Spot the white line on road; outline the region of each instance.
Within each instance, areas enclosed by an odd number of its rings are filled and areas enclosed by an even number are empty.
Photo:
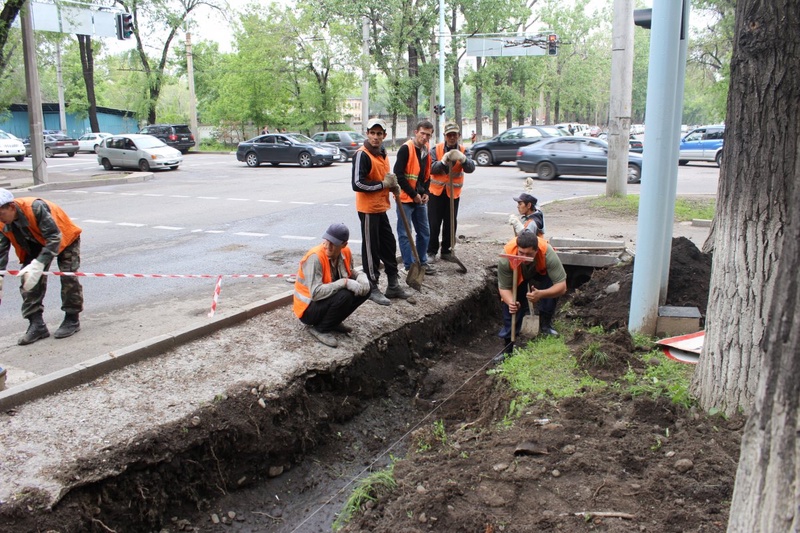
[[[331,204],[334,206],[345,207],[349,207],[349,204]]]
[[[250,199],[244,198],[226,198],[226,200],[233,201],[250,201]]]
[[[190,196],[186,195],[169,195],[170,198],[191,198]]]
[[[143,193],[142,196],[153,197],[163,197],[164,195],[165,194],[147,193]]]
[[[107,191],[93,191],[93,194],[106,195],[110,195],[114,194],[114,193]]]
[[[499,215],[506,216],[510,213],[506,212],[484,212],[484,214],[491,215]]]
[[[203,232],[211,234],[220,234],[225,233],[224,231],[220,230],[206,230]]]
[[[258,202],[271,203],[281,203],[281,201],[277,200],[266,200],[260,199],[262,200],[258,200]]]
[[[153,226],[153,229],[160,229],[176,231],[185,229],[183,227],[163,226]]]
[[[108,220],[106,220],[86,219],[82,221],[85,223],[90,223],[107,224],[112,222]]]
[[[121,222],[116,224],[120,226],[135,227],[142,227],[146,226],[146,224],[138,223],[133,223]]]
[[[200,196],[196,197],[199,199],[216,200],[220,199],[217,197]]]
[[[270,235],[266,233],[245,232],[235,232],[234,235],[245,236],[260,237],[264,237]]]
[[[293,201],[288,202],[292,204],[307,205],[313,205],[316,203],[312,202]]]

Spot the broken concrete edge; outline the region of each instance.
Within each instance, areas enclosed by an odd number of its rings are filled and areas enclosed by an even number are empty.
[[[240,310],[229,314],[209,319],[206,324],[190,326],[145,340],[37,378],[8,389],[0,391],[0,411],[4,411],[28,402],[80,385],[88,383],[109,372],[163,353],[167,350],[247,320],[256,316],[288,304],[292,301],[293,289],[284,293],[247,305]]]
[[[712,220],[708,219],[692,219],[691,224],[692,226],[701,227],[710,227],[712,222]]]
[[[138,183],[150,180],[155,176],[152,172],[136,172],[124,177],[118,178],[104,178],[87,180],[56,182],[50,182],[39,185],[34,185],[26,188],[29,191],[39,191],[60,190],[73,189],[94,186],[117,185],[131,183]]]

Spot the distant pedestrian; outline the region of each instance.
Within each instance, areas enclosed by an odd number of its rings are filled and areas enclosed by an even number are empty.
[[[264,126],[261,132],[262,135],[269,134],[269,131],[268,126]]]
[[[473,130],[471,133],[471,142],[472,144],[476,143],[477,139],[477,135],[475,131]]]
[[[49,201],[33,197],[14,198],[13,194],[4,188],[0,190],[0,270],[6,270],[10,248],[13,247],[22,267],[20,271],[22,282],[20,290],[22,297],[22,316],[29,320],[29,326],[24,336],[18,340],[18,345],[26,345],[51,336],[43,319],[43,305],[48,279],[43,275],[55,257],[61,272],[78,272],[80,264],[80,229],[59,206]],[[58,339],[68,337],[80,330],[79,315],[83,309],[83,293],[79,278],[72,276],[60,276],[62,308],[66,316],[53,336]],[[0,299],[2,296],[2,277],[0,277]]]
[[[535,225],[538,235],[544,235],[544,213],[536,207],[538,201],[537,198],[527,193],[523,193],[512,199],[517,202],[518,214],[513,214],[509,216],[509,223],[514,229],[516,235],[520,234],[526,228],[533,230]]]

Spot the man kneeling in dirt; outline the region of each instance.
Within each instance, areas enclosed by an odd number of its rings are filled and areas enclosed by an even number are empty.
[[[529,303],[537,306],[539,313],[539,335],[558,336],[557,331],[553,329],[552,322],[557,302],[557,298],[565,293],[567,289],[565,270],[557,254],[544,238],[538,238],[536,232],[526,229],[504,246],[504,254],[534,258],[529,262],[521,262],[518,267],[518,279],[517,302],[513,297],[513,271],[508,258],[502,256],[498,264],[498,287],[502,302],[503,326],[498,335],[505,343],[505,353],[510,353],[513,349],[511,342],[511,313],[517,313],[516,328],[516,335],[519,335],[522,325],[522,317],[528,313]]]
[[[338,341],[330,332],[349,333],[353,330],[342,323],[350,314],[368,299],[371,287],[366,272],[357,273],[352,270],[352,253],[347,244],[349,237],[349,230],[344,223],[330,225],[324,235],[322,243],[309,250],[300,262],[294,289],[294,313],[307,327],[309,334],[322,343],[331,347],[338,347]]]

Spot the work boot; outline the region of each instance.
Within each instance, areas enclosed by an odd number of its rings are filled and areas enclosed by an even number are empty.
[[[549,313],[539,313],[539,335],[553,336],[556,337],[560,335],[552,326],[553,315]]]
[[[67,313],[63,321],[57,330],[53,334],[54,338],[59,339],[68,337],[80,331],[79,315],[76,313]]]
[[[503,344],[503,350],[492,359],[492,364],[499,364],[503,362],[506,358],[512,354],[514,349],[515,345],[510,338],[502,338]]]
[[[323,344],[327,346],[335,348],[338,346],[338,342],[336,338],[330,333],[320,331],[313,326],[307,329],[310,335]]]
[[[350,334],[353,330],[354,329],[342,323],[340,323],[330,329],[337,333]]]
[[[426,275],[435,275],[437,271],[435,267],[428,263],[426,263],[421,266],[425,269],[424,270]]]
[[[377,304],[387,306],[391,305],[391,301],[385,296],[380,291],[377,285],[373,285],[370,292],[369,296],[369,300],[371,300]]]
[[[452,253],[442,253],[441,256],[441,260],[443,261],[450,262],[454,262]]]
[[[41,311],[29,317],[29,326],[24,336],[18,340],[18,345],[26,345],[31,344],[41,339],[49,337],[50,335],[46,325],[43,320]]]
[[[385,298],[394,298],[407,299],[411,297],[411,293],[406,292],[400,285],[397,277],[389,279],[388,287],[385,293]]]

